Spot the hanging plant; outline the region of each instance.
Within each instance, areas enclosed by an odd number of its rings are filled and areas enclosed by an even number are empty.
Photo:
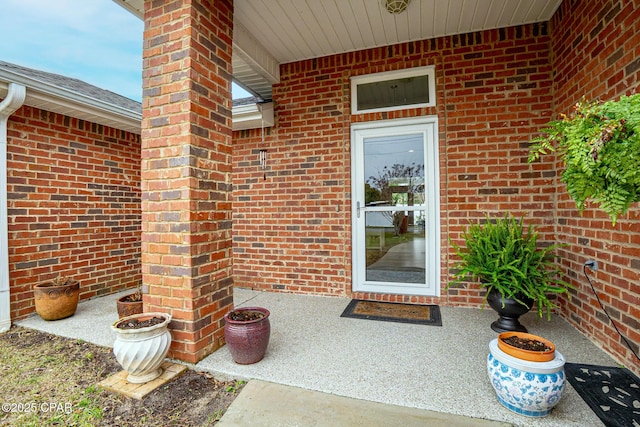
[[[557,151],[565,167],[561,179],[566,185],[568,193],[576,203],[578,209],[582,212],[588,200],[593,200],[603,211],[607,213],[615,226],[617,218],[626,213],[632,203],[640,201],[640,93],[630,96],[623,96],[617,101],[600,102],[583,100],[575,105],[572,112],[568,115],[562,114],[560,119],[552,121],[541,131],[545,134],[532,140],[528,159],[530,163],[538,159],[541,155]]]

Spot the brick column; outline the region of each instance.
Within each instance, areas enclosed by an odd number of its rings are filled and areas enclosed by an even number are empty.
[[[232,306],[233,281],[232,277],[231,208],[231,69],[233,14],[233,0],[178,0],[174,1],[145,1],[145,23],[143,65],[142,177],[142,268],[145,311],[170,312],[174,318],[170,326],[173,338],[169,357],[195,363],[223,345],[223,316]]]

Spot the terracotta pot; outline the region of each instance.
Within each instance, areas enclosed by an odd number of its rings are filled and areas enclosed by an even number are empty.
[[[531,334],[520,332],[505,332],[498,335],[498,347],[505,353],[517,358],[530,361],[539,362],[546,362],[554,359],[555,345],[550,341],[544,338]],[[523,349],[510,345],[502,340],[508,337],[516,336],[527,339],[540,341],[550,348],[550,350],[542,351],[535,351]]]
[[[129,294],[120,298],[116,301],[119,318],[123,318],[131,315],[143,313],[143,301],[125,301],[134,294]]]
[[[527,330],[518,320],[520,316],[528,312],[533,305],[534,300],[524,297],[520,299],[528,305],[523,305],[511,298],[503,299],[499,291],[495,289],[491,289],[487,296],[487,303],[499,314],[500,318],[491,324],[491,328],[498,333],[512,331],[527,332]]]
[[[79,298],[79,281],[71,281],[66,284],[60,285],[56,285],[52,283],[34,284],[34,299],[36,311],[44,320],[58,320],[72,316],[76,311]]]
[[[160,376],[163,372],[160,367],[164,360],[171,344],[171,335],[167,327],[171,319],[171,315],[166,313],[151,312],[149,313],[137,314],[120,319],[112,324],[112,329],[116,334],[113,350],[117,360],[128,374],[127,381],[134,384],[146,383]],[[161,317],[165,320],[161,323],[151,326],[134,329],[122,329],[117,326],[132,319],[143,321],[154,317]]]
[[[227,345],[234,361],[239,364],[250,364],[255,363],[263,359],[267,349],[270,336],[270,331],[269,310],[259,307],[243,307],[231,311],[224,316],[225,320],[224,332]],[[254,320],[245,321],[233,320],[229,318],[230,314],[236,311],[255,311],[264,314],[262,318]]]

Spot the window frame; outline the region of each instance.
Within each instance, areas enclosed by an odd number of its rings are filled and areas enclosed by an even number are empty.
[[[380,112],[404,110],[408,109],[417,108],[432,107],[436,105],[435,86],[435,65],[416,67],[412,68],[383,72],[351,77],[351,115]],[[428,76],[428,85],[429,101],[425,103],[398,105],[398,106],[375,108],[363,110],[358,110],[358,103],[357,90],[359,85],[364,84],[388,81],[405,78],[416,77],[419,76]]]

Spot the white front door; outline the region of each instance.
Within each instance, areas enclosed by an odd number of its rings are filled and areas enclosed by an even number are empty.
[[[439,195],[437,125],[437,117],[421,117],[415,118],[353,124],[351,130],[352,167],[353,269],[353,291],[381,293],[438,296],[440,271]]]

